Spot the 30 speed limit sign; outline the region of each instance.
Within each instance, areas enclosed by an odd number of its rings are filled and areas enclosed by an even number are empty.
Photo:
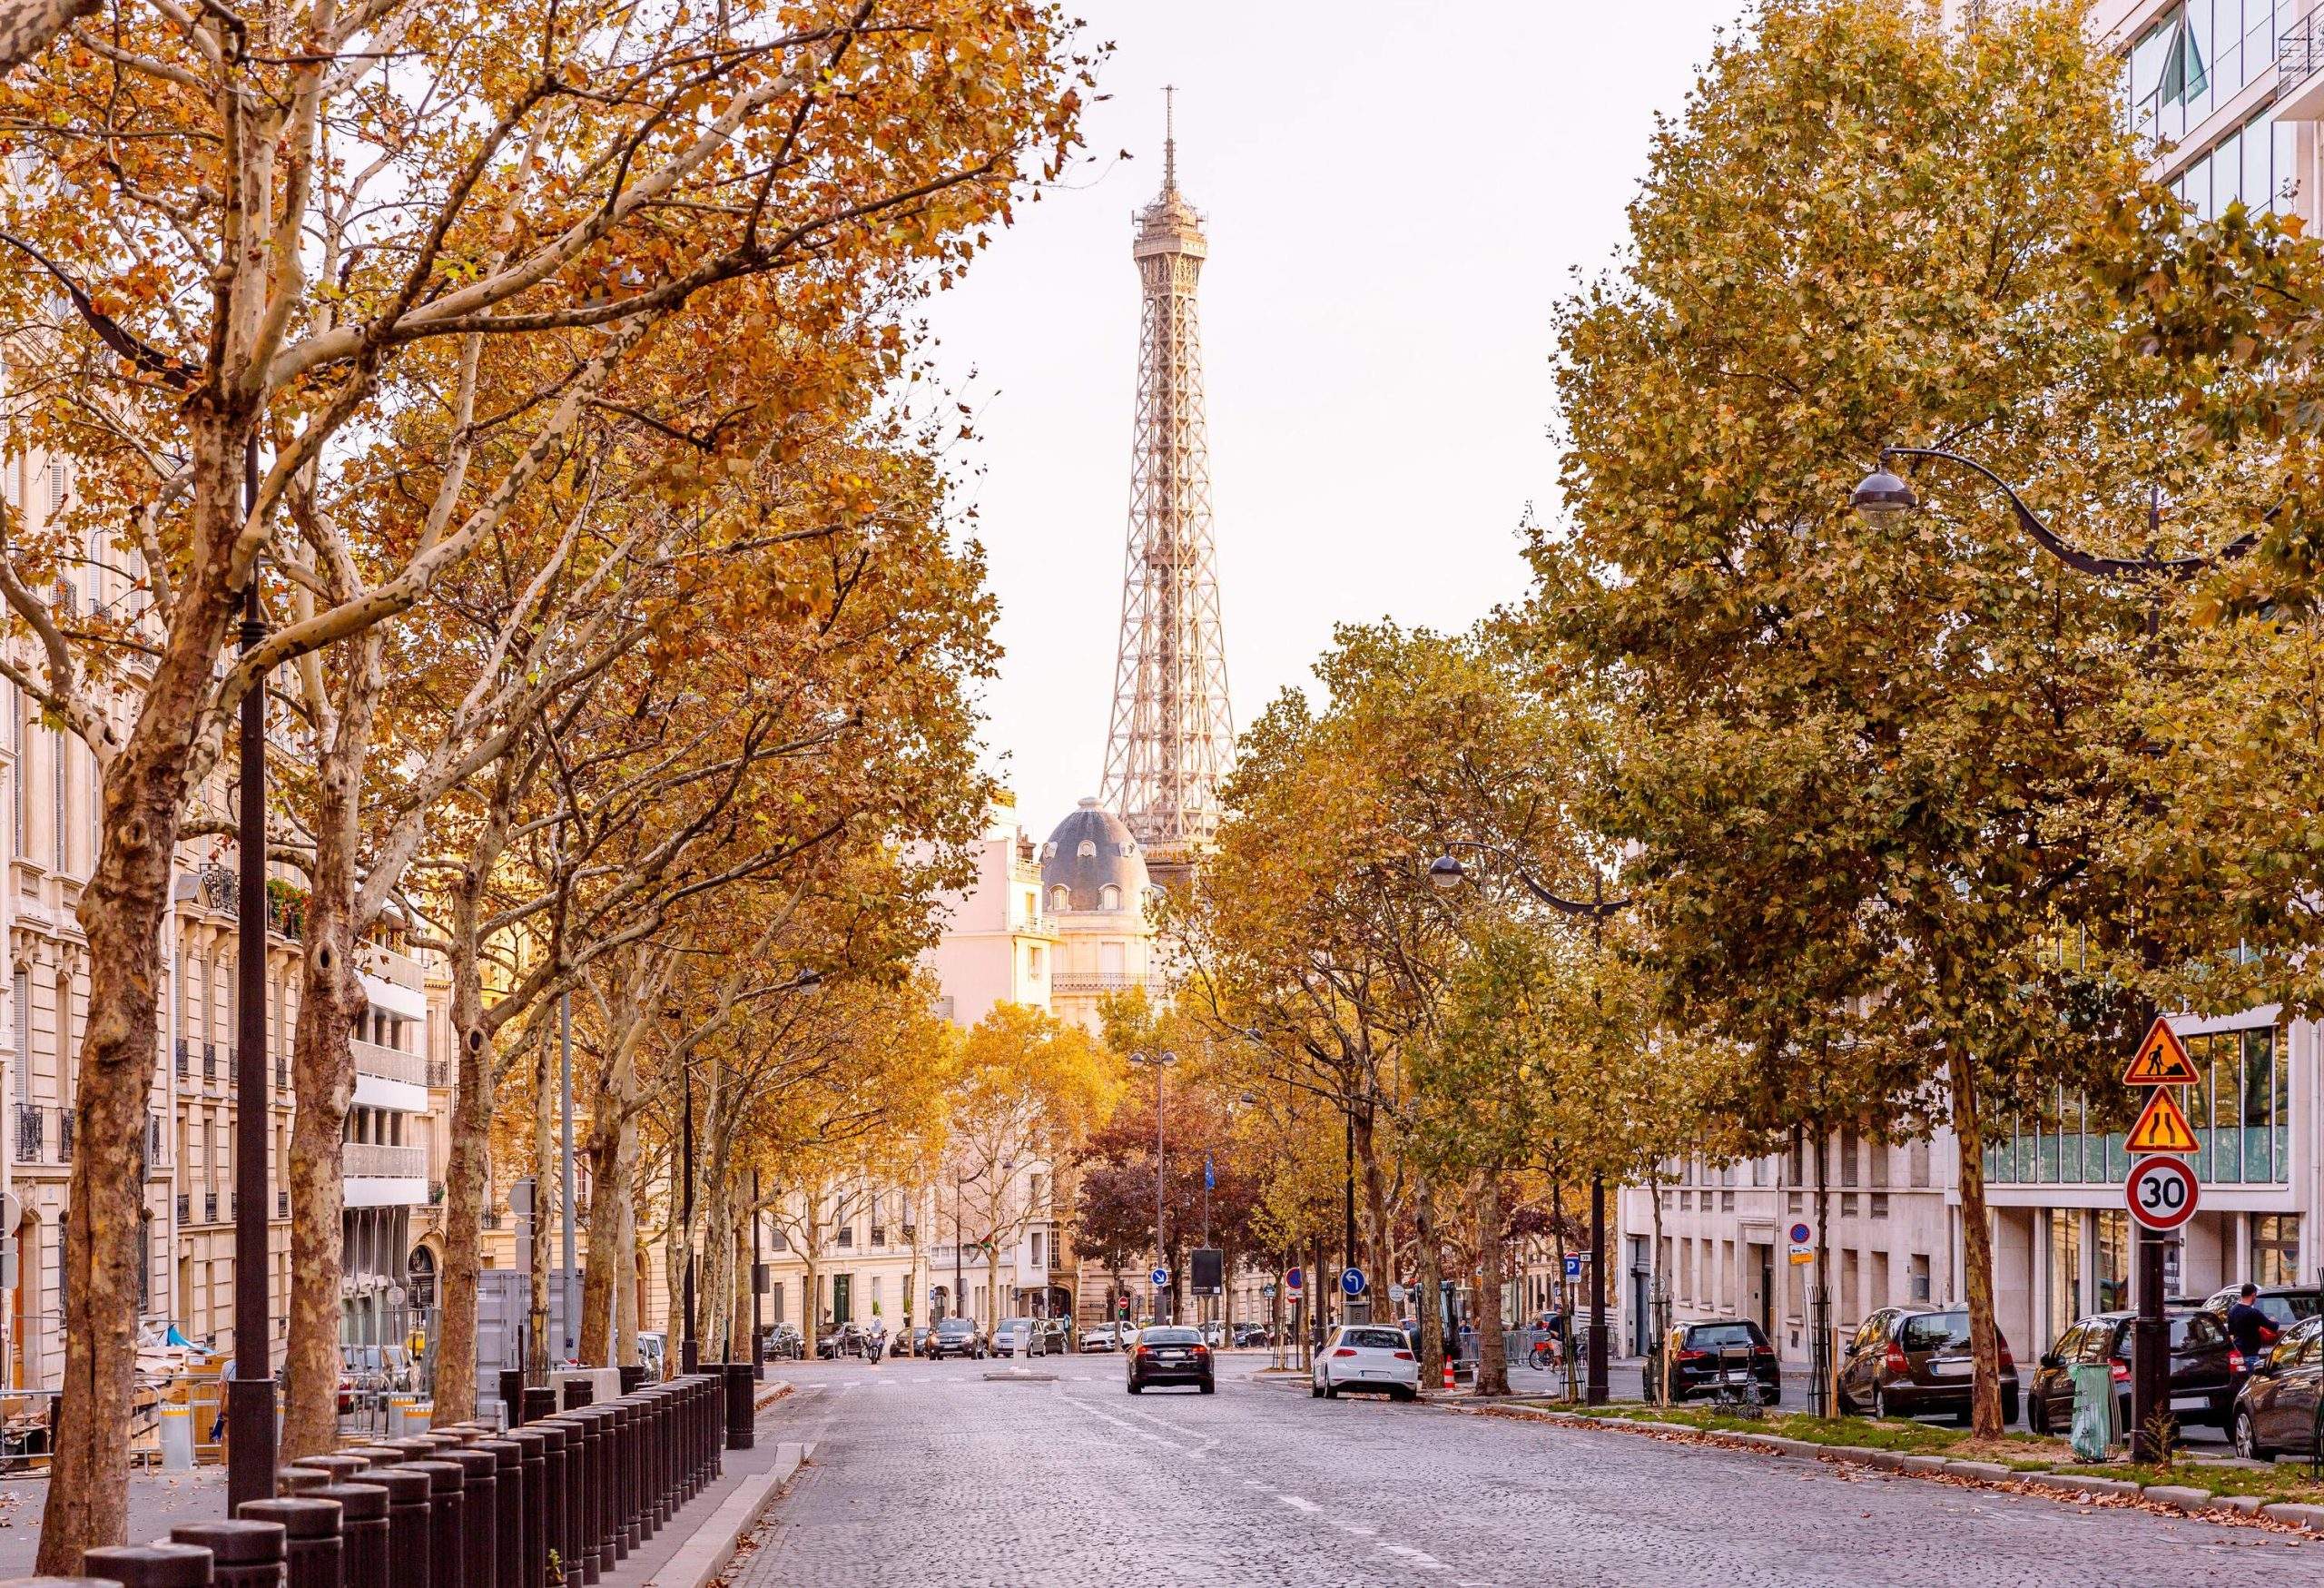
[[[2195,1211],[2199,1198],[2195,1173],[2179,1158],[2152,1155],[2135,1161],[2125,1184],[2126,1201],[2132,1216],[2142,1227],[2160,1231],[2174,1229],[2184,1224]]]

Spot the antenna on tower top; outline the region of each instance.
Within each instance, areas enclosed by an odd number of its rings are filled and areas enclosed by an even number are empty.
[[[1164,88],[1166,102],[1165,190],[1175,191],[1175,140],[1174,110],[1175,85],[1166,84]]]

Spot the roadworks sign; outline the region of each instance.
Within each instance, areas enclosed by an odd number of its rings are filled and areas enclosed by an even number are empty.
[[[2166,1018],[2158,1015],[2122,1078],[2124,1084],[2132,1086],[2166,1087],[2198,1084],[2201,1077],[2181,1040],[2171,1028]]]
[[[2125,1140],[2124,1149],[2128,1154],[2192,1154],[2200,1148],[2186,1117],[2169,1089],[2159,1086],[2152,1092],[2149,1102]]]

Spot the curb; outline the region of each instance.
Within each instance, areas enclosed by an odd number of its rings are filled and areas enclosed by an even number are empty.
[[[778,1491],[813,1454],[813,1442],[784,1442],[778,1445],[776,1464],[767,1471],[746,1477],[707,1519],[648,1580],[644,1588],[709,1588],[732,1562],[743,1534],[754,1526]],[[776,1399],[790,1387],[786,1386],[769,1399]]]
[[[1441,1409],[1519,1420],[1551,1422],[1660,1436],[1672,1443],[1706,1445],[1787,1457],[1867,1466],[1908,1476],[1947,1478],[2010,1492],[2033,1493],[2061,1503],[2086,1504],[2095,1499],[2127,1499],[2223,1524],[2268,1525],[2300,1534],[2324,1534],[2324,1504],[2267,1503],[2261,1495],[2218,1495],[2191,1486],[2140,1484],[2091,1475],[2024,1472],[1999,1464],[1796,1440],[1775,1435],[1703,1430],[1691,1426],[1526,1406],[1443,1406]]]

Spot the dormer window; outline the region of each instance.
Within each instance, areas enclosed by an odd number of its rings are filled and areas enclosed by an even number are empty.
[[[1052,888],[1050,892],[1050,906],[1053,911],[1062,912],[1069,908],[1069,891],[1067,887],[1059,885]]]
[[[1084,839],[1078,844],[1077,858],[1094,859],[1097,855],[1097,845],[1093,840]]]
[[[1112,884],[1107,884],[1101,888],[1099,895],[1099,906],[1101,910],[1111,912],[1119,910],[1121,903],[1121,896],[1119,887]]]

